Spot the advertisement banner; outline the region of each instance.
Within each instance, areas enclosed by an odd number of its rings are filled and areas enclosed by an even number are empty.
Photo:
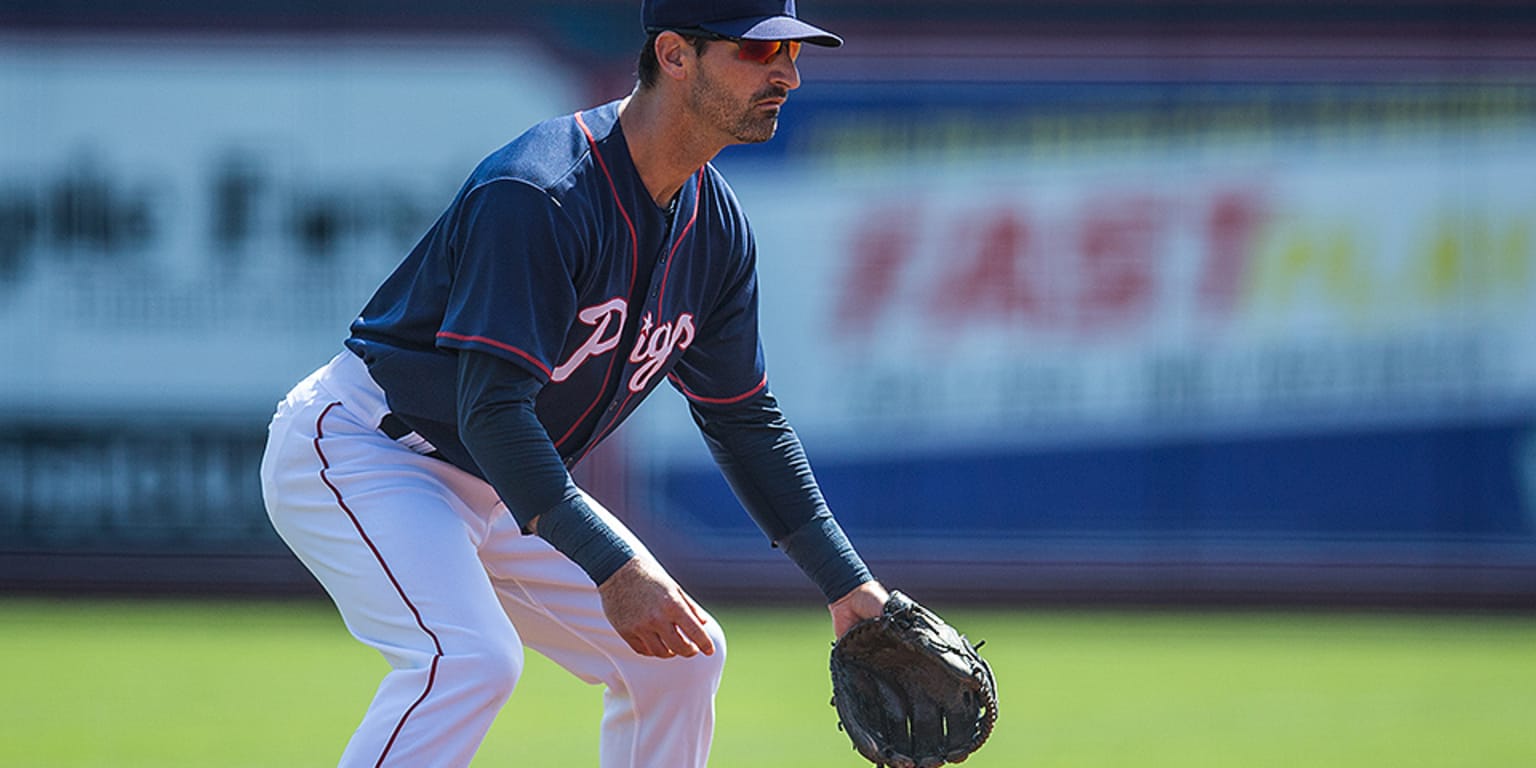
[[[770,384],[805,441],[840,520],[869,539],[984,542],[1005,549],[1039,537],[1210,540],[1533,541],[1536,523],[1536,88],[1518,84],[1421,87],[1322,84],[1277,86],[1166,84],[1052,87],[1044,104],[978,103],[892,115],[909,104],[854,98],[845,112],[818,101],[781,150],[750,148],[721,159],[758,232]],[[665,407],[648,423],[644,446],[653,455],[662,506],[690,522],[761,542],[715,475],[690,423]]]
[[[0,42],[0,331],[0,408],[12,418],[75,418],[87,413],[189,419],[263,418],[289,386],[338,351],[348,323],[381,279],[427,229],[478,159],[541,119],[578,107],[584,84],[532,44],[509,39],[344,37],[321,36],[282,38],[17,37]]]

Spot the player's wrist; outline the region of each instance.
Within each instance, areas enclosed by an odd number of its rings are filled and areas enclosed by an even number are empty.
[[[778,544],[784,552],[823,593],[829,604],[844,596],[861,585],[873,580],[872,574],[854,549],[844,532],[834,518],[827,516],[814,519],[782,538]]]
[[[858,604],[883,606],[889,600],[890,594],[880,582],[872,578],[859,584],[829,604],[829,608],[834,610],[851,607]]]
[[[595,584],[601,585],[636,555],[634,548],[597,514],[582,496],[575,494],[535,518],[537,534],[581,568]]]

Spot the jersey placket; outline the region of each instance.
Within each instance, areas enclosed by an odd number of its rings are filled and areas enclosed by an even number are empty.
[[[620,346],[625,356],[620,380],[591,439],[574,461],[579,461],[609,434],[624,417],[629,404],[663,378],[680,330],[680,317],[667,322],[664,315],[666,288],[672,264],[682,243],[689,235],[697,219],[703,172],[701,168],[691,184],[686,184],[680,193],[679,202],[667,217],[667,227],[656,261],[651,270],[642,311],[631,315],[629,322],[636,326],[626,330],[625,341],[634,340],[627,348]],[[630,384],[641,368],[648,365],[657,366],[645,379],[639,391],[632,390]],[[658,349],[651,343],[657,333],[667,332],[669,343]],[[652,352],[660,352],[665,359],[653,359]],[[688,220],[679,228],[686,210]]]

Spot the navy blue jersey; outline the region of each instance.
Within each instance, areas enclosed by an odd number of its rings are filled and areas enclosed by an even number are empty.
[[[742,402],[763,392],[767,382],[758,334],[754,237],[734,194],[714,167],[706,165],[686,182],[670,209],[655,204],[632,163],[614,103],[541,123],[482,161],[435,224],[381,286],[352,325],[347,346],[362,357],[386,393],[390,407],[450,457],[468,456],[457,442],[455,394],[458,350],[482,351],[514,363],[544,384],[535,403],[538,417],[566,465],[570,467],[613,431],[664,378],[698,404]]]

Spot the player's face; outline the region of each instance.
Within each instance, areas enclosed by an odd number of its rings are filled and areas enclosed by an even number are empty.
[[[727,135],[736,143],[759,143],[769,140],[775,133],[780,109],[790,91],[798,87],[801,81],[789,45],[780,46],[765,63],[745,57],[738,42],[718,40],[710,43],[700,61],[700,66],[689,90],[689,100],[694,112],[711,127]]]

